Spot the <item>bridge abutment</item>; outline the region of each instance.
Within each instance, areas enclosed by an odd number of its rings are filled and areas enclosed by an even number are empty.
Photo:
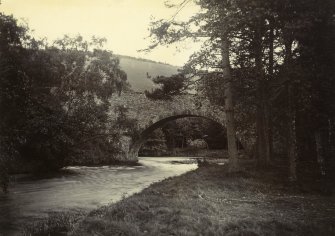
[[[127,136],[121,136],[120,140],[119,141],[119,148],[120,152],[116,155],[115,159],[119,161],[126,162],[134,162],[134,163],[138,161],[138,152],[136,152],[131,148],[133,141],[131,137]]]

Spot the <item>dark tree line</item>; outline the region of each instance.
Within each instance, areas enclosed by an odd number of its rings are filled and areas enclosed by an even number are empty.
[[[152,49],[159,45],[166,45],[185,40],[202,39],[204,44],[201,50],[193,54],[181,72],[196,84],[199,94],[210,98],[214,102],[225,106],[228,119],[227,128],[233,132],[236,124],[236,133],[255,139],[255,149],[252,155],[257,158],[260,165],[269,165],[275,161],[276,153],[284,154],[289,164],[290,179],[304,178],[308,173],[320,176],[330,176],[334,170],[334,118],[335,85],[334,74],[335,41],[334,0],[286,0],[282,1],[270,0],[186,0],[171,4],[167,7],[175,7],[177,13],[190,4],[196,4],[202,9],[189,20],[181,22],[174,19],[153,21],[151,27]],[[233,150],[230,154],[230,158],[236,164]],[[232,138],[228,133],[228,140]]]

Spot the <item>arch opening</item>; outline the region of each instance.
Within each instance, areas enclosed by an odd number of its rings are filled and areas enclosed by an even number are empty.
[[[221,123],[212,118],[207,117],[202,115],[186,114],[180,115],[174,115],[161,119],[158,121],[147,126],[141,133],[137,139],[133,141],[132,145],[130,147],[130,154],[136,156],[136,157],[146,155],[140,147],[145,147],[146,143],[150,138],[151,135],[158,130],[162,130],[164,138],[166,143],[166,147],[169,152],[164,153],[167,157],[175,154],[175,152],[172,153],[169,151],[174,150],[172,151],[183,149],[190,150],[190,142],[203,139],[207,145],[207,147],[201,149],[214,150],[216,146],[221,146],[217,149],[222,149],[222,153],[227,150],[227,141],[226,130],[225,125]],[[177,121],[181,121],[184,120],[191,120],[196,123],[198,121],[200,126],[204,124],[208,127],[212,127],[212,131],[208,130],[205,132],[197,132],[200,134],[195,134],[196,132],[194,130],[188,131],[190,134],[185,135],[185,130],[181,131],[180,130],[180,134],[176,134],[173,141],[172,150],[171,148],[171,144],[163,130],[167,125],[176,124]],[[213,137],[210,136],[213,135],[213,127],[215,128],[214,132],[217,136],[220,132],[220,140],[215,142],[221,142],[220,145],[213,143]],[[238,140],[238,147],[243,148],[242,144]],[[141,150],[140,155],[139,154],[140,149]]]

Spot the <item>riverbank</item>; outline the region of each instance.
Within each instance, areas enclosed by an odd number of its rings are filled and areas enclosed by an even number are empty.
[[[73,220],[63,231],[68,230],[73,235],[335,235],[335,198],[331,196],[322,196],[317,188],[293,185],[288,182],[284,171],[279,168],[273,169],[256,169],[251,166],[247,166],[244,171],[233,175],[228,174],[226,166],[211,165],[190,172],[178,177],[169,178],[161,182],[153,184],[141,192],[122,200],[118,203],[103,207],[91,212],[82,219]]]
[[[165,157],[163,156],[169,157],[167,156],[182,157],[196,157],[217,158],[228,158],[228,153],[226,149],[204,149],[184,148],[175,148],[171,150],[157,151],[156,151],[145,153],[140,153],[140,156],[158,156]]]

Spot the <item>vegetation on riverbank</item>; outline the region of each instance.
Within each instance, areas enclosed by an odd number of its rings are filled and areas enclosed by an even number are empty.
[[[45,219],[32,221],[32,222],[23,226],[21,231],[23,235],[65,235],[73,230],[77,226],[78,222],[84,218],[87,214],[87,212],[79,210],[75,210],[67,212],[55,212],[49,213],[49,217]]]
[[[160,156],[165,157],[163,156],[183,157],[199,157],[218,158],[228,158],[228,155],[227,150],[223,149],[205,149],[181,148],[173,148],[175,149],[165,151],[164,153],[155,152],[154,155],[152,153],[148,153],[152,155],[147,155],[143,154],[140,156]]]
[[[28,26],[20,24],[15,17],[0,13],[0,162],[0,183],[4,191],[8,188],[8,173],[37,172],[55,171],[69,164],[84,164],[91,165],[116,163],[121,152],[120,141],[121,132],[125,132],[129,127],[133,128],[131,120],[127,119],[127,111],[123,107],[110,111],[111,97],[116,94],[129,90],[126,73],[120,67],[118,58],[110,51],[102,47],[107,39],[94,37],[87,41],[80,35],[72,38],[66,35],[62,38],[51,43],[34,38],[30,33]],[[110,119],[110,112],[115,112],[117,120]]]
[[[282,166],[264,169],[257,168],[252,164],[248,164],[243,171],[233,174],[229,174],[226,166],[212,165],[198,169],[178,177],[173,177],[152,185],[141,192],[114,204],[100,208],[88,214],[81,221],[68,228],[71,235],[333,235],[335,231],[335,198],[331,196],[326,196],[321,184],[317,181],[301,184],[292,184],[288,179],[288,175]],[[40,231],[40,234],[34,228],[35,235],[47,235],[49,231]],[[51,221],[49,225],[54,225]]]

